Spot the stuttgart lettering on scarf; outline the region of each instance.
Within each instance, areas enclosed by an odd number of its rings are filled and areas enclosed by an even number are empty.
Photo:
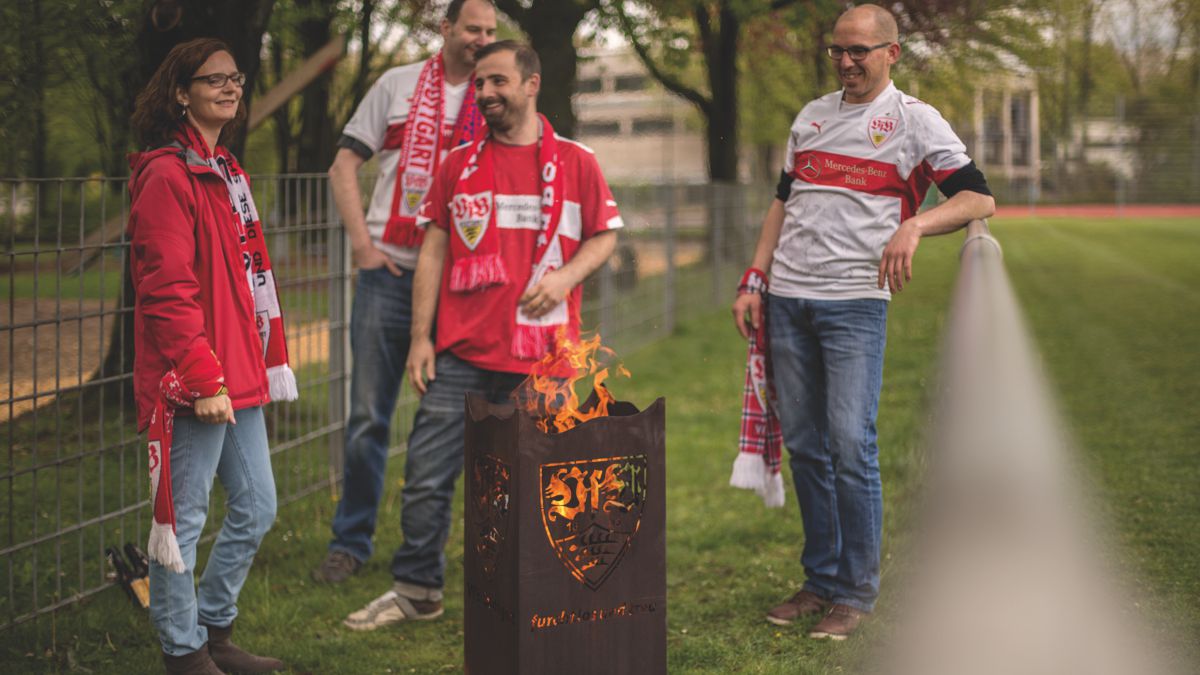
[[[474,88],[468,85],[448,147],[443,147],[442,128],[445,120],[444,99],[445,74],[443,57],[440,51],[436,56],[428,60],[422,69],[412,97],[409,116],[404,129],[390,215],[385,227],[383,242],[410,248],[418,247],[423,239],[423,229],[418,226],[416,217],[420,206],[431,186],[441,160],[449,149],[474,140],[485,126],[475,101]]]

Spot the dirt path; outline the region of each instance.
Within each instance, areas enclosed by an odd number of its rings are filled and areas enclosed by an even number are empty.
[[[118,319],[113,302],[66,300],[58,311],[50,301],[16,300],[8,314],[0,313],[0,423],[37,407],[43,407],[52,403],[58,390],[81,386],[95,372],[107,351],[113,321]],[[329,322],[324,320],[287,325],[289,351],[293,368],[326,363],[329,356]],[[637,248],[638,276],[642,278],[662,274],[666,267],[665,246],[660,242],[640,242]],[[702,242],[679,242],[676,246],[675,256],[678,267],[693,264],[702,259],[705,248]]]
[[[117,319],[111,302],[102,307],[99,300],[65,303],[56,321],[54,302],[19,300],[12,306],[10,315],[0,317],[0,409],[0,423],[37,407],[43,407],[53,402],[57,390],[76,387],[86,382],[99,366],[108,347],[112,323]],[[307,364],[324,363],[328,357],[329,346],[328,321],[288,326],[289,346],[293,367],[298,368]],[[34,322],[50,322],[32,327]]]

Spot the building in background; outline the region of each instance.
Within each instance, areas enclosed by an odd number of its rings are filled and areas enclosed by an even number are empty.
[[[992,78],[984,85],[976,88],[972,119],[969,127],[956,125],[969,153],[1000,192],[999,197],[1016,201],[1037,201],[1041,194],[1040,122],[1039,101],[1036,78],[1033,74],[1014,67],[1011,71]]]
[[[691,104],[669,92],[652,77],[632,50],[623,47],[618,49],[594,49],[582,51],[578,71],[575,103],[578,122],[575,136],[582,142],[593,148],[609,182],[621,184],[659,183],[704,183],[708,181],[707,156],[701,118]]]

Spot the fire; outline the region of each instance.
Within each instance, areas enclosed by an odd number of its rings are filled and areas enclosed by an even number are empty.
[[[536,425],[544,433],[563,432],[591,419],[607,416],[609,405],[615,400],[604,384],[610,375],[610,363],[615,357],[615,352],[601,345],[601,337],[597,334],[577,342],[566,337],[561,329],[556,340],[555,350],[533,365],[529,376],[513,393],[513,400],[538,420]],[[592,376],[594,390],[598,399],[597,404],[584,412],[579,409],[580,402],[575,390],[576,381]],[[619,363],[614,366],[616,374],[631,377],[628,371]]]

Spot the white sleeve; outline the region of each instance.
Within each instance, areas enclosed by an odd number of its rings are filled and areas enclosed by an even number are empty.
[[[378,153],[383,146],[388,126],[388,115],[396,89],[395,82],[397,73],[393,70],[380,77],[370,89],[341,133],[364,144],[374,153]]]
[[[966,147],[948,123],[934,107],[924,104],[918,104],[920,108],[917,117],[920,121],[921,130],[918,135],[920,152],[917,156],[922,158],[932,171],[935,181],[939,184],[956,171],[967,165],[971,160],[966,151]]]

